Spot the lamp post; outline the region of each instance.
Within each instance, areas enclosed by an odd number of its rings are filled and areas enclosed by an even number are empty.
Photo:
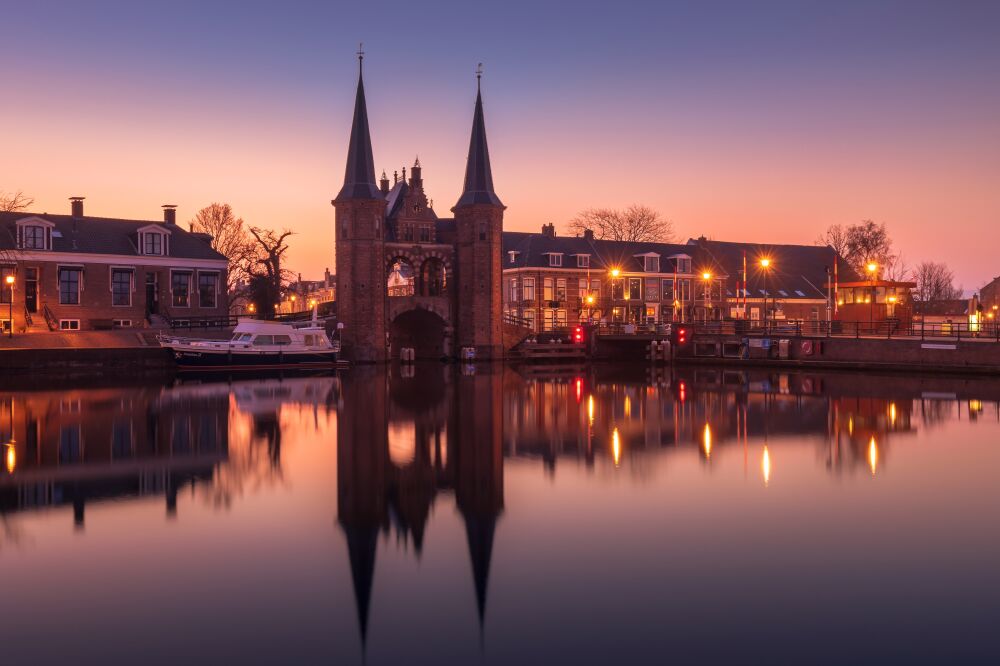
[[[866,267],[870,277],[871,286],[870,307],[870,327],[874,330],[874,308],[876,297],[875,279],[878,267],[876,263],[872,262],[869,262]]]
[[[711,307],[710,300],[710,281],[712,277],[711,273],[707,272],[702,272],[702,278],[704,282],[705,317],[705,322],[707,323],[709,319],[709,311]]]
[[[588,294],[585,299],[586,303],[588,306],[588,322],[592,324],[593,316],[593,311],[594,297],[592,294]]]
[[[14,293],[15,277],[13,274],[6,276],[6,283],[10,288],[9,315],[9,337],[12,338],[13,330],[13,318],[12,313],[13,307]]]
[[[767,309],[768,281],[768,275],[771,263],[769,258],[760,259],[759,264],[763,272],[764,294],[763,304],[764,310],[763,317],[765,324],[766,329],[767,317],[768,314]]]
[[[617,267],[612,267],[609,272],[611,279],[611,298],[610,298],[612,313],[612,324],[614,324],[614,315],[615,307],[614,302],[615,284],[620,275],[620,269]],[[624,289],[624,284],[623,287],[623,297],[625,296]]]

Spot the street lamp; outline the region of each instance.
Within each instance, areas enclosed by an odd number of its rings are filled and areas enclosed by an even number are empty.
[[[588,321],[592,322],[593,318],[593,305],[595,300],[593,294],[588,294],[585,299],[585,301],[588,306]]]
[[[249,303],[247,307],[248,312],[252,314],[256,312],[256,307],[254,303]]]
[[[866,267],[870,277],[871,286],[870,309],[870,325],[874,330],[874,308],[876,296],[875,280],[878,268],[877,264],[873,262],[869,262]]]
[[[763,272],[764,294],[763,304],[764,308],[764,321],[766,325],[768,312],[767,309],[768,281],[768,275],[771,263],[770,258],[760,258],[759,264]]]
[[[711,307],[710,300],[710,281],[712,277],[712,274],[708,272],[702,272],[702,278],[705,284],[704,285],[705,313],[705,321],[707,324],[709,317],[709,311]]]
[[[6,276],[6,283],[10,288],[9,315],[9,337],[12,338],[13,328],[13,318],[12,314],[14,295],[15,276],[12,274]]]

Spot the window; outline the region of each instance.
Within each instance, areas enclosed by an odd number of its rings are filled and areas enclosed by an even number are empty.
[[[427,226],[422,226],[420,229],[419,242],[425,243],[429,243],[431,241],[430,230]]]
[[[133,271],[129,269],[112,268],[111,274],[112,306],[130,306],[132,299],[132,287]]]
[[[555,300],[561,301],[565,301],[567,297],[567,280],[564,278],[560,278],[556,280],[556,287]]]
[[[535,301],[535,278],[531,277],[525,277],[523,280],[523,299],[526,301]]]
[[[132,321],[129,319],[113,319],[113,326],[116,328],[128,328],[132,326]]]
[[[413,241],[413,228],[409,225],[405,225],[403,228],[403,241]]]
[[[712,286],[712,299],[718,301],[722,299],[723,281],[717,279]]]
[[[514,264],[516,263],[517,255],[520,254],[516,251],[510,251],[508,252],[509,258],[509,262],[510,264]]]
[[[199,282],[199,303],[202,308],[213,308],[217,307],[217,296],[219,276],[217,273],[203,273],[199,272],[198,278]]]
[[[542,331],[549,331],[553,329],[554,323],[554,310],[546,308],[543,312]]]
[[[679,290],[679,300],[684,301],[691,301],[691,283],[690,279],[682,279],[678,280]]]
[[[73,331],[80,330],[80,320],[76,319],[59,319],[59,329],[65,331]]]
[[[645,256],[644,259],[644,270],[647,272],[659,272],[659,256]]]
[[[628,293],[627,298],[631,300],[640,300],[642,297],[642,278],[629,278]]]
[[[662,289],[662,299],[665,301],[674,301],[674,279],[662,279],[661,283]]]
[[[584,299],[588,294],[588,282],[586,278],[581,278],[578,282],[578,294],[579,298]]]
[[[590,259],[589,255],[577,255],[577,268],[589,268],[590,264]]]
[[[624,300],[625,297],[624,292],[624,279],[613,279],[611,283],[612,299],[617,300]]]
[[[59,303],[66,305],[76,305],[80,303],[80,297],[82,269],[78,268],[72,268],[60,267],[58,270],[59,294]]]
[[[257,335],[253,342],[253,346],[269,346],[274,344],[274,336],[270,335]]]
[[[558,328],[567,328],[567,311],[564,309],[560,309],[556,310],[555,317],[555,326]]]
[[[549,266],[554,267],[562,267],[562,253],[549,253]]]
[[[534,310],[527,309],[523,313],[523,319],[525,324],[530,330],[535,331],[536,329],[535,318],[535,314]]]
[[[543,295],[542,299],[545,301],[550,301],[554,300],[553,279],[551,278],[543,278]]]
[[[173,272],[171,276],[172,305],[178,307],[190,307],[191,272]]]
[[[33,225],[29,225],[22,228],[22,247],[25,249],[47,249],[46,244],[45,229],[41,226]]]
[[[645,291],[646,289],[645,300],[648,301],[652,301],[659,300],[659,280],[655,278],[646,279]]]
[[[510,279],[508,284],[509,290],[509,296],[508,298],[509,302],[517,302],[520,300],[518,290],[518,280],[516,277]]]
[[[7,304],[11,303],[12,295],[12,290],[11,286],[7,285],[6,280],[7,276],[14,276],[16,271],[14,266],[2,266],[0,269],[0,303]],[[5,309],[4,314],[8,313]]]
[[[681,273],[691,273],[691,257],[678,257],[676,260],[677,268],[676,272]]]
[[[273,335],[273,344],[281,346],[286,345],[290,345],[292,341],[289,335]]]
[[[595,299],[599,299],[601,295],[601,281],[598,279],[592,279],[590,287],[591,294]]]
[[[156,232],[147,232],[142,234],[143,240],[143,254],[148,255],[163,255],[163,241],[164,235]]]

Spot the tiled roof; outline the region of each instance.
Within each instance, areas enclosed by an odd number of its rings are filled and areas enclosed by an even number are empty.
[[[857,274],[830,246],[745,243],[696,239],[690,239],[688,245],[700,247],[710,253],[725,269],[731,279],[742,279],[744,252],[746,257],[748,298],[759,298],[763,296],[765,287],[765,275],[759,264],[760,258],[769,258],[770,264],[766,279],[766,289],[769,296],[785,299],[805,298],[816,299],[827,297],[828,267],[832,270],[833,264],[837,260],[837,277],[840,282],[860,279]]]
[[[639,243],[590,239],[576,236],[550,236],[540,233],[516,232],[504,231],[503,236],[503,251],[502,264],[505,269],[529,267],[549,268],[549,253],[560,253],[564,255],[563,268],[577,268],[576,260],[570,257],[577,255],[590,255],[590,269],[609,270],[616,267],[626,272],[644,272],[643,258],[637,255],[654,254],[660,256],[660,272],[669,273],[674,271],[675,267],[669,258],[676,255],[686,255],[692,258],[692,269],[693,273],[710,272],[714,275],[724,275],[725,271],[712,257],[699,248],[683,244],[654,243],[650,242]],[[516,251],[515,261],[511,263],[509,254]]]
[[[55,225],[52,241],[52,252],[73,252],[114,255],[140,256],[136,245],[138,228],[154,225],[169,231],[169,256],[177,258],[214,260],[226,260],[225,256],[213,250],[202,234],[193,234],[177,225],[166,225],[162,221],[118,219],[86,216],[81,218],[74,218],[69,215],[57,215],[22,212],[0,212],[0,250],[12,250],[16,248],[16,221],[34,216]]]

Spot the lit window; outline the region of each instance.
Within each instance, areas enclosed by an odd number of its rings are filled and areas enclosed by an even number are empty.
[[[172,305],[178,307],[190,307],[191,273],[185,272],[174,272],[171,276]]]

